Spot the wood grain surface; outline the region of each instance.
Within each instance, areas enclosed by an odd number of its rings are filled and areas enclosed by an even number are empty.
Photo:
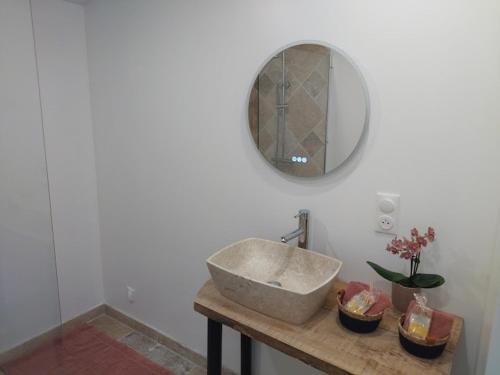
[[[346,285],[341,282],[336,282],[329,295],[324,306],[309,321],[302,325],[294,325],[269,317],[238,304],[222,296],[217,290],[211,279],[200,289],[194,303],[194,309],[209,318],[220,322],[238,331],[329,374],[381,374],[388,375],[397,374],[414,375],[450,374],[452,366],[453,354],[459,340],[464,320],[456,315],[449,342],[442,356],[433,360],[420,359],[404,351],[399,342],[397,324],[400,313],[391,308],[386,310],[384,317],[379,327],[375,332],[367,334],[357,334],[346,329],[339,323],[336,299],[336,292]]]

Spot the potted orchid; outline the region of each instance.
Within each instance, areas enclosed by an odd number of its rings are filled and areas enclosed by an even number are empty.
[[[425,234],[420,234],[416,228],[413,228],[410,233],[410,239],[405,237],[401,238],[396,237],[387,245],[386,250],[395,255],[399,255],[401,259],[410,260],[410,275],[407,276],[401,273],[390,271],[370,261],[367,262],[378,274],[392,283],[392,301],[395,307],[402,311],[405,311],[409,303],[413,298],[413,294],[420,292],[420,288],[434,288],[444,284],[445,280],[441,275],[418,273],[422,249],[435,240],[435,230],[430,226]]]

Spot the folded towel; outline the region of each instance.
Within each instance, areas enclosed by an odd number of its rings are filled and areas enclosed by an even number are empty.
[[[430,341],[441,339],[449,335],[451,331],[454,319],[452,315],[442,311],[437,310],[433,310],[427,340]],[[411,313],[416,305],[416,301],[412,300],[409,305],[406,314],[406,318],[403,326],[407,331],[409,322],[409,317]]]
[[[363,291],[364,290],[369,290],[369,285],[364,283],[355,281],[350,281],[345,289],[345,293],[342,300],[342,303],[345,304],[355,295]]]
[[[382,312],[391,305],[391,301],[387,295],[381,292],[380,293],[379,297],[377,301],[365,314],[365,315],[372,316],[377,315]]]
[[[452,327],[454,318],[453,316],[445,312],[434,310],[432,316],[431,324],[429,331],[428,339],[433,340],[440,339],[448,336],[451,332]]]
[[[347,285],[342,301],[344,305],[354,296],[364,290],[369,290],[370,286],[365,283],[356,281],[352,281]],[[388,296],[381,292],[380,292],[378,300],[375,303],[364,315],[372,316],[376,315],[383,311],[391,305],[390,300]]]

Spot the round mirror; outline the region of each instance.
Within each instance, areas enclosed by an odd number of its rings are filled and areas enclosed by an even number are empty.
[[[249,126],[252,137],[258,149],[267,161],[282,172],[298,177],[315,177],[325,175],[342,165],[356,149],[367,127],[368,119],[368,96],[363,79],[359,71],[345,54],[333,48],[319,44],[306,43],[288,47],[269,59],[258,75],[252,87],[249,102]]]

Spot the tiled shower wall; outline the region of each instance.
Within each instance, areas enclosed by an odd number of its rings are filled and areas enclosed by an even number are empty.
[[[251,96],[250,107],[250,127],[255,141],[259,149],[266,159],[284,172],[299,176],[319,176],[324,174],[325,168],[325,154],[328,88],[330,65],[330,49],[317,45],[305,44],[292,47],[284,51],[286,84],[287,88],[285,102],[288,106],[285,110],[286,125],[284,131],[284,137],[280,136],[278,130],[278,120],[279,112],[277,108],[283,75],[283,57],[281,53],[274,57],[263,69],[260,73]],[[278,148],[284,147],[283,158],[290,160],[292,156],[307,156],[308,163],[292,163],[276,160],[281,158],[281,152],[277,152],[277,142],[279,142]]]

